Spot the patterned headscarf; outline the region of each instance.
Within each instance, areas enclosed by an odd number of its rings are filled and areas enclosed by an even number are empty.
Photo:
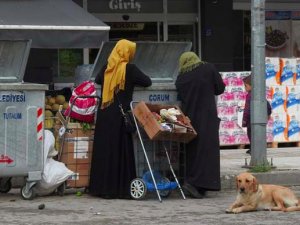
[[[125,86],[126,71],[126,67],[127,63],[133,59],[135,54],[136,48],[136,43],[123,39],[118,41],[112,51],[108,59],[108,63],[104,75],[104,83],[102,93],[102,102],[101,109],[105,108],[113,102],[114,98],[114,94],[120,90],[124,90]]]
[[[201,64],[205,63],[204,62],[200,60],[200,58],[193,52],[185,52],[180,56],[179,61],[179,74],[180,74],[191,71],[197,67]]]

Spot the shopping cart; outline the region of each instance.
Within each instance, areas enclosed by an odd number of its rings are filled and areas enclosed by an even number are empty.
[[[73,100],[70,105],[70,109],[68,113],[64,119],[61,113],[57,114],[62,122],[62,126],[59,128],[60,148],[58,156],[58,160],[64,163],[71,170],[75,173],[74,176],[70,177],[67,181],[58,187],[57,191],[60,196],[64,195],[65,188],[85,188],[84,192],[88,189],[89,179],[89,174],[92,155],[93,136],[94,128],[87,128],[83,129],[79,123],[70,123],[70,115],[74,105],[77,99],[96,98],[97,100],[96,110],[100,101],[100,96],[92,96],[76,96]]]
[[[184,200],[186,198],[179,182],[173,168],[168,150],[167,145],[165,141],[173,141],[172,135],[169,136],[170,140],[166,140],[169,138],[164,139],[161,144],[166,156],[168,163],[168,165],[174,180],[174,182],[170,181],[167,177],[162,176],[160,172],[156,170],[154,170],[151,164],[144,144],[145,136],[140,129],[136,116],[132,113],[138,136],[146,162],[148,169],[141,177],[133,179],[130,185],[130,193],[132,198],[137,200],[142,199],[146,196],[147,191],[155,191],[160,202],[163,202],[161,197],[165,197],[169,196],[170,192],[175,189],[179,189]],[[135,105],[139,102],[133,101],[130,103],[131,111],[134,112]]]

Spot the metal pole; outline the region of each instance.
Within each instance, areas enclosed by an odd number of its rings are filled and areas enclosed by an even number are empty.
[[[267,165],[266,150],[267,145],[266,140],[267,109],[266,95],[265,92],[266,88],[265,81],[265,0],[251,0],[251,45],[251,62],[252,80],[251,107],[251,157],[250,166]]]
[[[164,17],[163,26],[163,40],[164,42],[168,41],[168,17],[167,19],[168,15],[167,16],[168,12],[168,4],[167,0],[163,0],[163,13]]]
[[[198,9],[197,22],[198,38],[198,55],[201,60],[202,58],[202,47],[201,43],[202,39],[202,33],[201,18],[201,0],[198,0]]]
[[[84,48],[83,51],[83,64],[89,64],[89,50],[88,48]],[[88,11],[87,9],[88,5],[87,0],[83,0],[83,8],[87,11]]]

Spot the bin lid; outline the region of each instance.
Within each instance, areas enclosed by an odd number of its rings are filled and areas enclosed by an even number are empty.
[[[22,82],[27,62],[30,50],[31,44],[31,40],[0,40],[0,83],[13,83]]]
[[[63,48],[97,48],[101,45],[102,41],[108,41],[108,38],[110,27],[104,23],[98,18],[79,5],[77,0],[0,0],[0,39],[13,39],[17,40],[24,39],[31,39],[32,43],[31,48],[48,48],[52,49]]]
[[[136,42],[137,46],[135,56],[133,61],[146,75],[150,76],[153,82],[162,83],[170,82],[174,82],[178,74],[179,65],[178,62],[180,56],[183,52],[191,50],[192,44],[191,42]],[[107,60],[116,42],[104,42],[100,48],[97,56],[95,60],[93,68],[91,74],[91,79],[95,79],[96,75],[100,72],[101,68],[107,63]]]

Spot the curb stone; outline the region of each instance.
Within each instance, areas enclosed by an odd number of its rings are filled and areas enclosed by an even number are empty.
[[[280,171],[274,171],[262,173],[252,173],[258,180],[260,184],[273,184],[285,186],[300,186],[300,170],[284,170]],[[236,188],[235,179],[237,174],[223,175],[221,177],[221,184],[222,190],[235,190]]]

